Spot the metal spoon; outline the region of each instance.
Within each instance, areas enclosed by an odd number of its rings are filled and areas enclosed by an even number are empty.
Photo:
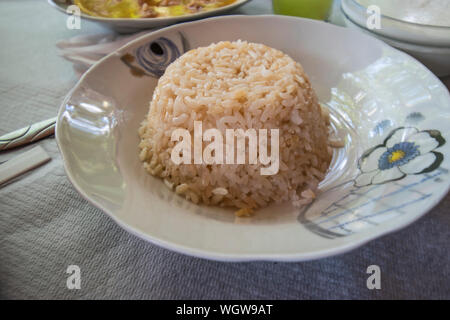
[[[4,135],[0,137],[0,151],[3,151],[34,142],[54,134],[55,127],[56,121],[56,117],[55,117],[28,126]]]

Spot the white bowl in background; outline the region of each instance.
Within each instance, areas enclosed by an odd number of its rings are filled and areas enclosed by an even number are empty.
[[[367,34],[375,37],[385,42],[390,45],[407,53],[414,57],[420,61],[439,77],[444,77],[450,75],[450,47],[447,48],[443,47],[435,47],[409,43],[394,39],[389,38],[373,32],[371,30],[362,27],[353,21],[342,11],[344,21],[347,27],[353,28]]]
[[[403,42],[408,42],[413,44],[436,47],[450,48],[450,27],[419,24],[393,18],[385,15],[381,11],[381,29],[370,30],[372,33]],[[366,25],[368,16],[367,12],[367,8],[355,0],[341,0],[341,6],[342,10],[346,16],[361,28],[367,29]]]

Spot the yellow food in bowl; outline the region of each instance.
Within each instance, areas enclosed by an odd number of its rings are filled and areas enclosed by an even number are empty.
[[[206,11],[229,5],[237,0],[74,0],[74,3],[85,13],[92,16],[96,16],[108,18],[142,18],[171,17],[185,15],[202,11]]]

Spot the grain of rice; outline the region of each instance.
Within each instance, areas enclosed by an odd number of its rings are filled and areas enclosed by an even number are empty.
[[[216,195],[223,195],[223,196],[228,194],[228,193],[227,189],[223,188],[219,188],[221,187],[217,188],[216,188],[212,190],[212,193]]]
[[[175,190],[177,194],[184,194],[189,188],[189,186],[185,183],[178,185]]]
[[[345,146],[345,141],[341,139],[329,139],[328,144],[330,147],[335,148],[341,148]]]
[[[173,189],[174,183],[172,182],[170,182],[166,179],[163,180],[166,186],[171,190]]]
[[[247,217],[251,216],[251,215],[253,212],[254,211],[250,208],[244,208],[237,210],[235,213],[236,216],[239,217]]]

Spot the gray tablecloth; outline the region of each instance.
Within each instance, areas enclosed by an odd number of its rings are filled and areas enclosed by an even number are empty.
[[[97,298],[200,299],[226,299],[397,298],[450,298],[450,234],[449,195],[433,210],[414,224],[401,231],[385,236],[347,254],[312,262],[296,263],[255,262],[251,263],[221,263],[194,258],[171,252],[148,243],[125,232],[103,213],[89,204],[78,195],[66,177],[54,139],[50,138],[38,143],[53,157],[51,162],[15,180],[0,189],[0,298]],[[83,21],[81,31],[65,29],[66,17],[48,6],[43,0],[2,0],[0,4],[0,37],[2,44],[0,50],[0,135],[33,122],[54,116],[63,97],[77,80],[70,63],[57,56],[55,44],[58,40],[77,35],[104,31],[100,26]],[[270,0],[255,0],[236,11],[240,13],[258,14],[271,12]],[[368,266],[376,264],[381,268],[381,290],[368,290],[366,284]],[[78,265],[81,270],[81,290],[69,290],[66,285],[68,265]],[[28,148],[0,154],[0,161],[22,152]]]

